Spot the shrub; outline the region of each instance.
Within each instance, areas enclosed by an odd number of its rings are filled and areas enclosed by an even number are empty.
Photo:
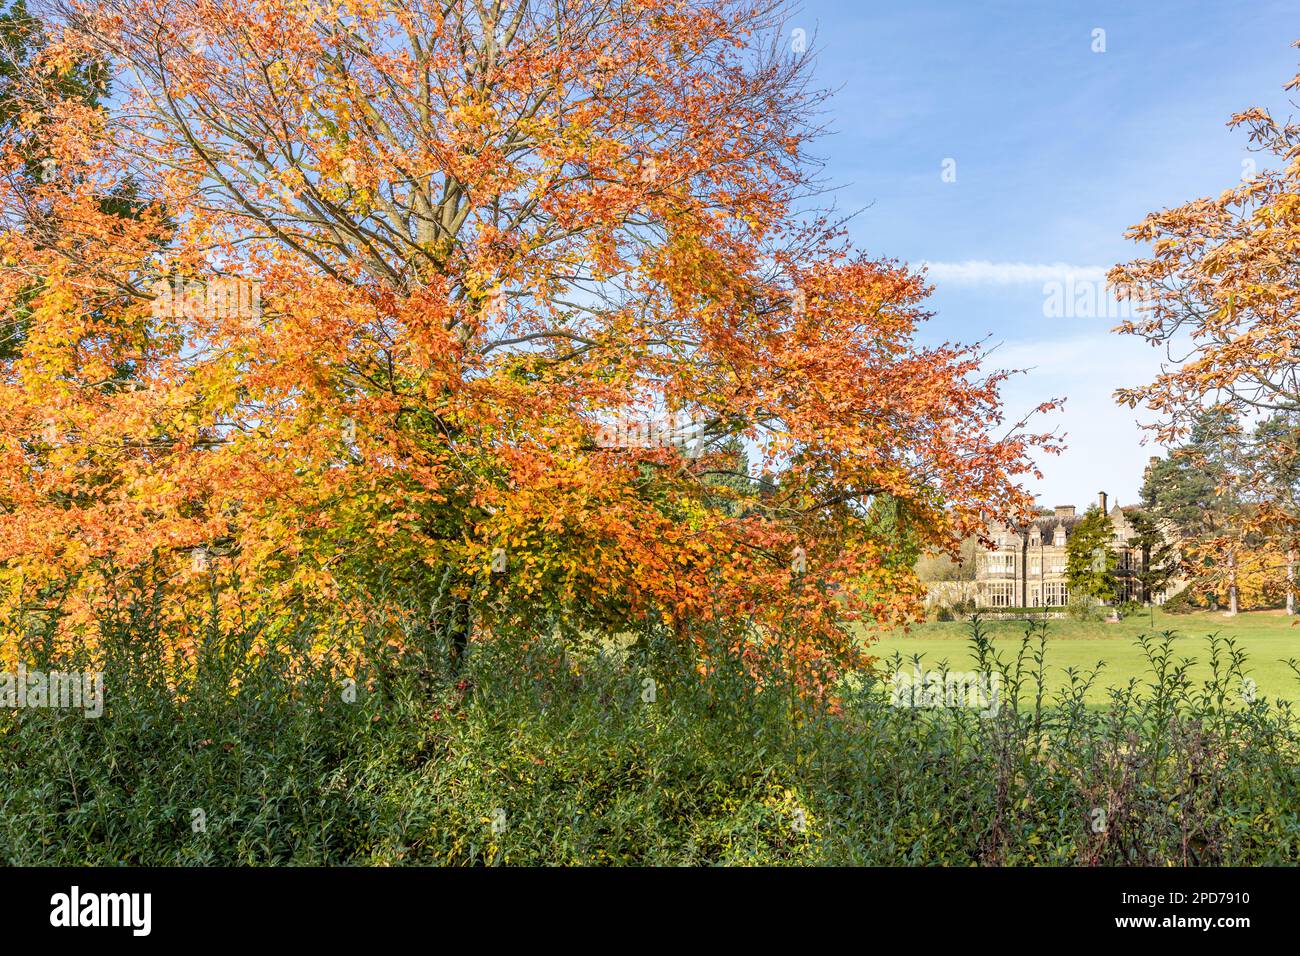
[[[809,705],[767,665],[759,682],[740,649],[730,656],[715,647],[707,674],[668,629],[655,624],[579,653],[544,620],[493,642],[475,642],[459,665],[432,633],[414,627],[398,650],[365,631],[351,636],[367,650],[355,673],[320,651],[340,622],[308,620],[207,629],[192,671],[172,671],[148,606],[135,606],[101,621],[109,706],[99,720],[57,710],[19,710],[0,715],[0,834],[7,863],[78,864],[999,864],[1247,864],[1300,862],[1300,735],[1290,705],[1241,697],[1245,660],[1229,639],[1211,638],[1210,680],[1192,683],[1171,632],[1141,637],[1150,675],[1115,691],[1105,709],[1084,706],[1095,673],[1070,673],[1067,688],[1049,697],[1044,690],[1048,626],[1034,622],[1012,651],[997,651],[977,619],[970,623],[971,668],[1002,681],[996,713],[967,708],[902,706],[888,676],[911,666],[897,656],[841,681],[831,704]]]
[[[1206,605],[1198,600],[1192,588],[1188,587],[1168,599],[1162,606],[1162,610],[1171,614],[1186,614],[1202,608]]]
[[[1073,620],[1085,622],[1094,622],[1102,620],[1103,616],[1102,606],[1094,599],[1084,595],[1072,595],[1067,610],[1068,616]]]

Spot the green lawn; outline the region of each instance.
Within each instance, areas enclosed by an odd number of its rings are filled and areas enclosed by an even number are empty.
[[[1106,687],[1125,684],[1131,676],[1146,679],[1146,659],[1134,639],[1142,633],[1176,632],[1178,654],[1197,661],[1189,672],[1196,680],[1208,676],[1206,636],[1214,632],[1232,637],[1247,656],[1245,670],[1256,683],[1256,694],[1265,697],[1281,697],[1300,703],[1300,678],[1282,661],[1300,658],[1300,625],[1278,611],[1245,612],[1234,617],[1207,612],[1169,616],[1156,609],[1112,624],[1059,620],[1049,622],[1046,663],[1049,691],[1066,684],[1064,668],[1089,669],[1104,661],[1100,676],[1089,697],[1091,703],[1105,703]],[[945,659],[953,670],[971,669],[967,623],[937,622],[914,626],[908,631],[884,632],[870,648],[873,654],[886,659],[896,651],[907,657],[920,653],[923,666],[936,666]],[[1014,621],[985,622],[1001,655],[1010,654],[1025,632],[1025,623]]]

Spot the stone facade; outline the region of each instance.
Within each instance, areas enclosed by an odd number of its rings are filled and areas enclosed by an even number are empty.
[[[1083,519],[1074,506],[1057,506],[1052,514],[1038,515],[1018,527],[1006,526],[989,529],[995,548],[977,552],[973,596],[978,608],[1063,607],[1069,604],[1070,596],[1066,577],[1067,543],[1073,530]],[[1117,555],[1117,603],[1142,599],[1137,574],[1143,570],[1146,558],[1141,549],[1130,546],[1129,541],[1136,533],[1125,514],[1128,510],[1118,505],[1107,510],[1107,496],[1103,491],[1099,499],[1099,508],[1108,515],[1113,529],[1112,546]],[[1163,603],[1164,594],[1155,595],[1155,603]]]

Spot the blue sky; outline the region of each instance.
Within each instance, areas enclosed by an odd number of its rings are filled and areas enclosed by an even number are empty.
[[[1069,444],[1064,455],[1043,459],[1044,480],[1029,485],[1042,504],[1087,503],[1102,489],[1126,503],[1136,501],[1143,465],[1160,448],[1144,444],[1134,411],[1114,407],[1112,391],[1151,379],[1163,354],[1132,338],[1112,335],[1113,317],[1044,315],[1044,280],[1064,280],[1068,266],[1080,282],[1142,251],[1123,232],[1150,211],[1219,192],[1240,180],[1248,152],[1244,135],[1225,126],[1232,112],[1262,104],[1283,118],[1292,110],[1282,90],[1300,64],[1300,0],[1070,2],[915,0],[899,3],[810,0],[790,17],[787,34],[801,28],[816,55],[816,81],[832,93],[823,108],[831,133],[817,144],[841,210],[862,210],[851,226],[856,243],[871,253],[932,265],[935,316],[924,338],[999,342],[991,362],[1002,367],[1033,369],[1006,388],[1008,410],[1019,413],[1050,397],[1067,397],[1066,409],[1051,420]],[[944,181],[945,160],[955,160],[955,181]],[[1093,52],[1097,29],[1104,30],[1105,52]]]

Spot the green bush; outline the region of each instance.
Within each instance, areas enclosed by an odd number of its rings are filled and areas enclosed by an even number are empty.
[[[1191,587],[1187,587],[1169,599],[1161,607],[1166,613],[1175,614],[1191,613],[1207,606],[1205,602],[1198,600]]]
[[[961,620],[976,612],[975,601],[971,598],[965,598],[955,601],[937,605],[934,615],[934,620],[946,622]]]
[[[1096,599],[1084,595],[1072,594],[1067,610],[1068,616],[1074,620],[1084,622],[1094,622],[1101,621],[1107,613]]]
[[[458,667],[430,634],[412,633],[403,651],[387,650],[369,633],[349,634],[368,649],[354,700],[337,662],[310,650],[339,640],[338,622],[254,623],[228,632],[210,625],[193,667],[178,673],[166,659],[150,606],[134,606],[101,622],[109,706],[101,719],[51,709],[0,713],[0,846],[11,864],[1061,864],[1243,864],[1300,862],[1300,735],[1290,706],[1242,695],[1244,656],[1227,640],[1212,638],[1211,680],[1193,685],[1168,633],[1140,638],[1151,674],[1113,693],[1109,707],[1092,709],[1082,703],[1094,674],[1070,673],[1068,689],[1048,698],[1041,682],[1049,645],[1043,624],[1032,624],[1015,653],[1000,658],[977,619],[970,626],[975,669],[1002,679],[1001,708],[902,706],[887,676],[912,666],[898,657],[842,681],[834,703],[814,707],[793,694],[773,663],[761,684],[722,652],[711,657],[708,675],[665,628],[653,626],[575,655],[547,636],[558,622],[533,622],[526,632],[476,644]]]

